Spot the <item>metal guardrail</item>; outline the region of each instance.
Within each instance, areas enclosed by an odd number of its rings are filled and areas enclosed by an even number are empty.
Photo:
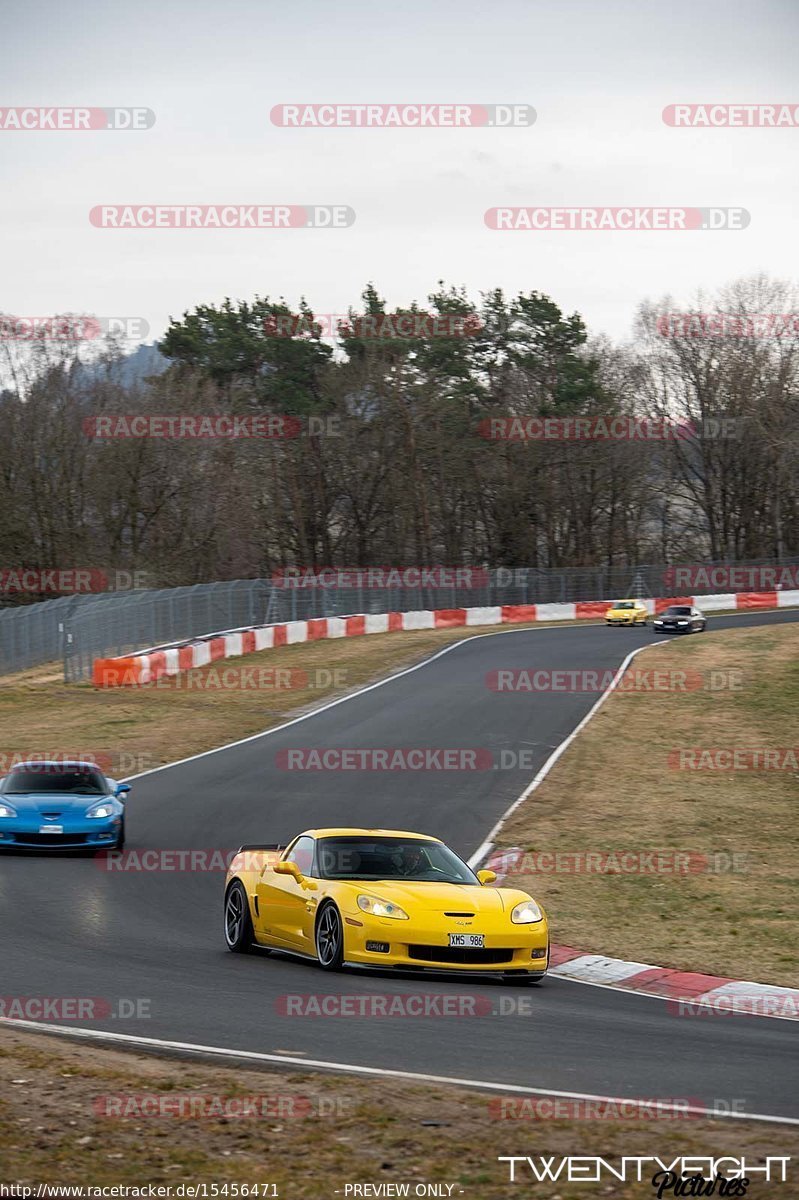
[[[0,676],[55,661],[63,663],[64,678],[71,683],[90,678],[94,659],[192,639],[215,631],[324,616],[513,604],[567,602],[578,600],[611,600],[620,595],[647,596],[675,594],[665,564],[556,569],[500,568],[480,573],[479,586],[367,587],[281,586],[268,579],[240,580],[158,590],[134,590],[70,597],[0,610]],[[692,594],[751,589],[711,586],[691,588]],[[761,560],[736,566],[777,565]],[[732,566],[728,563],[705,563],[706,568]],[[794,566],[799,559],[786,559],[779,565]]]

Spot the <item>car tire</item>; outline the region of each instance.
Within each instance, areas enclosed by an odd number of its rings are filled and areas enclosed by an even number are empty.
[[[335,903],[329,902],[320,908],[316,919],[314,937],[315,948],[318,964],[323,970],[336,971],[342,967],[344,956],[344,933],[343,922]]]
[[[253,950],[254,934],[248,900],[243,885],[236,879],[228,889],[225,897],[224,920],[225,941],[229,950],[235,953],[249,953]]]
[[[117,851],[121,851],[124,849],[126,836],[125,826],[125,822],[123,817],[118,836],[113,848]]]

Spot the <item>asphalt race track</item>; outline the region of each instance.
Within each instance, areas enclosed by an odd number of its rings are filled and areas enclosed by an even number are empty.
[[[552,978],[534,989],[482,981],[344,973],[331,976],[304,962],[276,955],[233,956],[225,950],[222,933],[222,873],[205,872],[108,872],[90,858],[7,854],[1,857],[2,995],[140,998],[150,1002],[150,1019],[99,1019],[86,1025],[109,1032],[189,1043],[538,1088],[627,1097],[695,1097],[708,1106],[721,1099],[743,1099],[747,1112],[797,1118],[796,1022],[764,1018],[679,1019],[658,999]],[[493,824],[596,700],[596,695],[498,695],[486,689],[484,676],[497,668],[615,669],[630,650],[654,641],[651,625],[643,630],[567,626],[514,631],[469,640],[413,671],[280,730],[136,779],[128,808],[128,850],[234,848],[243,842],[283,841],[306,827],[355,825],[417,829],[441,836],[466,858],[482,843]],[[287,747],[486,747],[531,753],[525,769],[450,773],[288,772],[275,766],[276,752]],[[393,994],[409,992],[480,995],[498,1008],[503,997],[529,998],[527,1015],[450,1018],[302,1018],[279,1015],[279,998],[289,993]],[[797,620],[799,611],[712,618],[707,638],[724,629]]]

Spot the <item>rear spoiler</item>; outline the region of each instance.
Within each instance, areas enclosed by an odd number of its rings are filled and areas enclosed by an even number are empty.
[[[262,873],[266,869],[274,866],[280,858],[280,853],[285,848],[275,843],[250,843],[240,846],[228,865],[228,871],[245,869],[256,870]]]

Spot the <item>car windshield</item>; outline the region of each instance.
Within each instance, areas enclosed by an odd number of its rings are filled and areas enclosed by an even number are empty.
[[[84,766],[67,767],[43,764],[34,768],[23,768],[12,771],[6,779],[2,791],[6,794],[53,793],[84,795],[106,795],[108,790],[104,777],[96,770]]]
[[[619,601],[615,603],[614,607],[618,609],[631,609],[635,607],[634,602],[630,601]]]
[[[398,880],[463,884],[478,884],[478,880],[470,868],[442,843],[418,839],[345,837],[321,839],[317,848],[320,878],[340,880]]]
[[[691,616],[691,608],[684,606],[670,606],[666,611],[664,615],[671,616]]]

